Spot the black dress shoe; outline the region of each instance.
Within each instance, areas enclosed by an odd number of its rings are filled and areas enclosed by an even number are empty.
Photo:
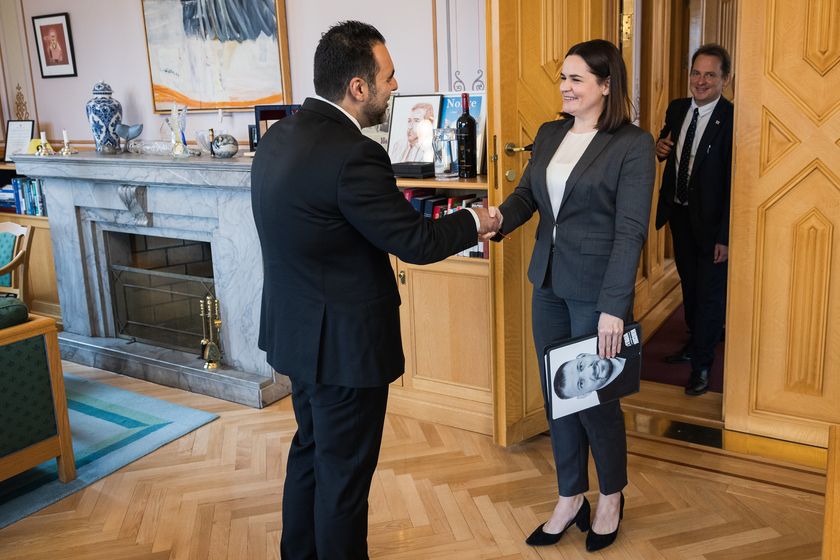
[[[685,389],[685,394],[691,396],[698,396],[707,392],[709,384],[709,375],[710,371],[709,368],[705,368],[698,370],[693,370],[689,381]]]
[[[687,344],[677,352],[673,354],[668,355],[664,357],[664,362],[671,364],[683,363],[691,361],[690,346],[691,345]]]
[[[586,542],[586,549],[590,552],[594,552],[602,549],[612,544],[615,540],[619,531],[620,523],[623,517],[623,511],[625,503],[625,499],[622,492],[620,495],[620,502],[619,523],[616,528],[612,533],[601,535],[590,529],[587,535]]]
[[[590,514],[591,510],[590,505],[586,497],[584,497],[583,502],[574,518],[569,521],[564,529],[558,533],[548,533],[543,530],[544,524],[538,526],[525,541],[529,546],[548,546],[556,544],[567,530],[575,523],[582,532],[590,530]]]

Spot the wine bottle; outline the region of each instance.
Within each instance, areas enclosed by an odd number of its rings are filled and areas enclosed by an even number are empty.
[[[459,177],[464,178],[469,178],[476,177],[477,173],[476,156],[476,121],[469,113],[469,93],[462,93],[462,115],[456,120],[456,137],[458,145],[458,167]]]

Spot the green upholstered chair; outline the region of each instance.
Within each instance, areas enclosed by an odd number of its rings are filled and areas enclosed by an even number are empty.
[[[53,319],[30,314],[21,323],[0,329],[0,427],[0,480],[4,480],[53,458],[57,458],[59,479],[64,483],[76,478],[76,474],[56,325]]]
[[[26,297],[28,264],[32,239],[30,226],[24,226],[10,222],[1,222],[0,227],[0,296],[11,294],[26,302]]]

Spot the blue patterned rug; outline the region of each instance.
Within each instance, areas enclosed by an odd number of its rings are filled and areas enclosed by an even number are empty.
[[[0,483],[0,528],[5,527],[91,484],[168,443],[215,419],[217,415],[173,404],[81,378],[70,374],[65,374],[65,382],[78,478],[65,485],[58,480],[55,460],[48,461],[35,468]]]

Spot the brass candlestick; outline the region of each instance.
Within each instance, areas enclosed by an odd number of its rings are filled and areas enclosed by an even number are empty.
[[[204,300],[200,298],[199,302],[200,308],[200,314],[202,326],[202,338],[200,344],[200,348],[199,357],[203,359],[204,358],[205,348],[209,341],[207,337],[207,325],[205,319],[205,309]]]
[[[219,313],[219,304],[217,299],[209,294],[200,304],[202,323],[202,328],[204,337],[202,340],[202,357],[205,361],[204,368],[210,370],[218,368],[218,364],[221,359],[220,340],[220,328],[222,324]],[[215,341],[214,338],[214,328],[215,330]]]

